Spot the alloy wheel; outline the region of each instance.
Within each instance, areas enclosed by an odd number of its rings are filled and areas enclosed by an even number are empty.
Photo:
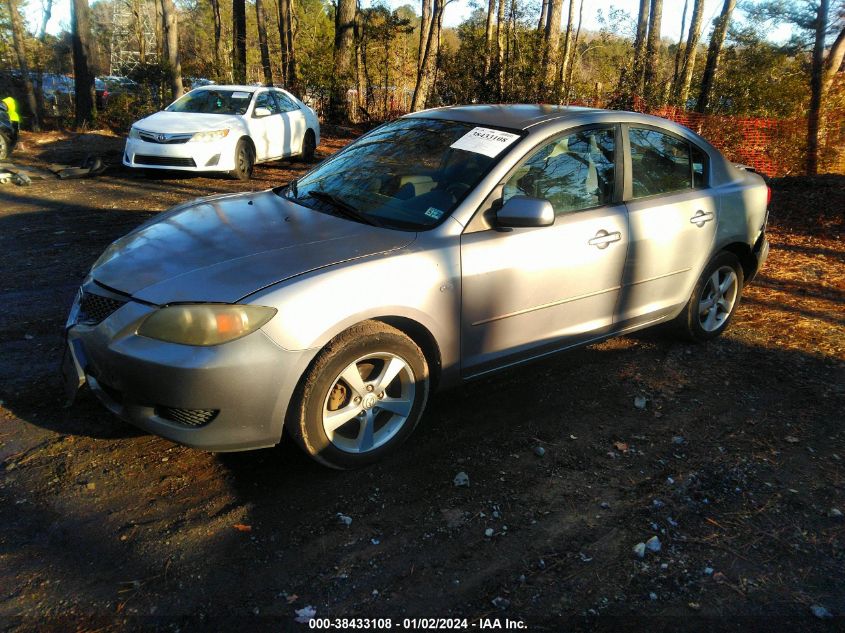
[[[707,332],[713,332],[721,328],[730,315],[735,305],[738,293],[738,280],[736,272],[731,266],[721,266],[709,277],[702,290],[699,301],[698,310],[699,323],[702,329]]]

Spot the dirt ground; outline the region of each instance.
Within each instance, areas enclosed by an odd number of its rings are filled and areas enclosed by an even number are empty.
[[[237,454],[208,454],[141,433],[108,413],[87,393],[71,409],[64,408],[58,368],[63,324],[77,284],[106,245],[157,212],[189,198],[216,192],[267,188],[297,177],[307,166],[285,162],[259,167],[249,184],[220,178],[168,176],[148,178],[114,167],[98,178],[0,187],[0,470],[0,622],[5,630],[306,630],[293,622],[296,611],[311,605],[319,618],[391,618],[397,630],[405,617],[465,617],[470,630],[491,621],[521,621],[531,630],[832,630],[845,626],[845,292],[845,176],[775,181],[769,262],[751,287],[726,335],[710,344],[690,346],[663,330],[622,337],[437,394],[415,435],[396,457],[357,472],[331,472],[309,461],[289,441],[273,449]],[[107,133],[75,137],[59,134],[23,137],[27,163],[74,162],[93,152],[118,165],[123,142]],[[657,536],[661,549],[638,558],[632,548]],[[342,146],[347,139],[332,135],[321,146],[322,156]],[[469,475],[468,488],[452,484],[459,471]]]

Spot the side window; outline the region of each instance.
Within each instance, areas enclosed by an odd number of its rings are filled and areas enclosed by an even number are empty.
[[[291,99],[283,93],[276,91],[273,92],[278,102],[281,112],[290,112],[299,109],[299,106]]]
[[[687,141],[651,129],[631,128],[629,132],[631,150],[633,198],[637,198],[683,190],[693,187],[694,161],[691,168],[691,145]],[[699,169],[696,186],[702,186],[706,167],[701,150],[696,149],[698,156],[698,165]]]
[[[270,92],[262,92],[256,97],[255,108],[263,107],[271,111],[272,114],[276,114],[280,111],[278,106],[272,96]]]
[[[615,128],[601,128],[584,130],[555,140],[542,147],[523,164],[504,186],[504,200],[517,195],[521,195],[548,200],[552,205],[556,215],[594,207],[610,203],[614,200],[615,170]]]

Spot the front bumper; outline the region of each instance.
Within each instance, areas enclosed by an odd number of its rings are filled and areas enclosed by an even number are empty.
[[[125,303],[97,324],[76,323],[67,328],[67,344],[64,368],[66,386],[86,384],[107,409],[133,425],[181,444],[212,451],[237,451],[275,445],[280,441],[288,403],[301,373],[313,357],[313,353],[284,351],[261,331],[219,346],[203,347],[172,344],[134,334],[142,319],[157,307],[120,297]],[[84,289],[102,296],[118,296],[88,281]],[[70,317],[78,312],[79,297]]]
[[[189,142],[177,144],[164,144],[147,142],[142,139],[127,138],[122,164],[128,167],[198,172],[219,171],[229,171],[235,169],[234,146],[227,138],[221,141],[211,142]]]

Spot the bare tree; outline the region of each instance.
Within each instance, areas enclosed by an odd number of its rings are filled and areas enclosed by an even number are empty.
[[[273,86],[273,78],[267,37],[266,20],[266,16],[262,0],[255,0],[256,20],[262,68],[265,86]]]
[[[689,95],[689,91],[696,58],[699,41],[701,36],[704,0],[695,0],[692,17],[685,47],[679,81],[676,87],[676,97],[677,101],[682,107],[686,107],[686,103]]]
[[[331,116],[337,120],[348,121],[350,117],[347,102],[347,95],[352,83],[352,57],[354,50],[354,33],[357,7],[355,0],[338,0],[335,19],[334,60],[334,74],[332,80],[332,89],[330,101],[330,108]]]
[[[164,36],[164,48],[167,61],[171,85],[172,99],[175,100],[182,96],[183,90],[178,32],[178,16],[173,0],[161,0],[162,14],[162,21]]]
[[[485,82],[489,77],[492,65],[494,25],[494,21],[496,6],[496,0],[489,0],[486,18],[485,43],[483,75]]]
[[[445,4],[444,0],[433,0],[433,4],[431,18],[418,74],[411,105],[412,111],[417,111],[424,108],[428,100],[436,69],[437,59],[439,53],[443,11]]]
[[[558,56],[560,29],[562,16],[563,0],[550,0],[549,5],[549,13],[546,25],[544,47],[543,51],[542,72],[547,91],[552,91],[556,78],[556,63]]]
[[[635,41],[634,46],[634,57],[631,77],[629,83],[629,87],[628,91],[632,94],[642,94],[644,77],[644,69],[646,54],[646,39],[648,30],[650,6],[650,0],[640,0]]]
[[[278,5],[279,20],[278,21],[280,37],[282,64],[282,78],[286,88],[294,93],[298,93],[298,81],[296,65],[296,51],[294,39],[294,31],[293,27],[294,15],[293,0],[279,0]]]
[[[498,62],[497,71],[497,92],[500,102],[504,97],[505,71],[505,39],[506,35],[505,16],[505,0],[498,0],[496,36],[497,46],[497,58]]]
[[[30,75],[26,55],[24,33],[21,20],[21,16],[18,9],[16,0],[7,0],[7,6],[10,14],[10,18],[12,29],[13,43],[24,86],[26,99],[28,108],[31,114],[31,126],[34,131],[40,131],[40,125],[35,94]]]
[[[232,10],[233,30],[232,66],[233,74],[233,80],[235,83],[246,84],[246,19],[245,0],[233,0]]]
[[[548,11],[549,0],[542,0],[542,5],[538,20],[537,31],[542,33],[545,29],[545,21]]]
[[[808,113],[807,140],[807,155],[806,172],[808,176],[816,176],[818,169],[819,131],[824,85],[825,63],[825,39],[827,32],[829,8],[829,0],[819,0],[815,22],[815,34],[812,60],[811,83],[810,81],[811,95]]]
[[[75,105],[75,117],[77,127],[83,127],[93,124],[95,112],[94,83],[94,75],[91,69],[91,45],[90,12],[87,0],[71,0],[71,30],[74,71]]]
[[[221,48],[222,26],[222,20],[220,6],[220,0],[210,0],[212,10],[214,25],[214,75],[217,80],[221,80],[223,75],[221,64]]]
[[[557,85],[561,89],[568,74],[568,68],[570,64],[573,51],[572,42],[574,31],[575,0],[569,0],[569,4],[566,31],[565,32],[563,51],[559,65],[559,69]]]
[[[565,102],[569,103],[572,97],[572,76],[575,63],[575,56],[579,42],[580,35],[583,17],[584,4],[584,0],[580,0],[578,23],[573,43],[573,47],[572,58],[568,66],[568,71],[564,88],[564,94]]]
[[[39,40],[44,41],[46,37],[46,29],[52,15],[53,0],[45,0],[43,4],[43,10],[41,26],[39,30]]]
[[[658,84],[659,80],[658,74],[659,54],[661,36],[662,8],[663,0],[651,0],[647,46],[644,78],[645,94],[650,104],[657,105],[661,91]]]
[[[722,49],[732,14],[736,4],[736,0],[724,0],[722,11],[715,23],[709,46],[708,53],[696,110],[702,113],[707,112],[720,60]]]
[[[431,26],[432,6],[432,0],[422,0],[421,11],[420,34],[419,47],[417,61],[417,72],[422,67],[425,50],[428,40],[429,31]]]
[[[686,29],[686,21],[688,10],[689,0],[685,0],[683,9],[680,34],[675,54],[672,81],[672,88],[673,94],[678,83],[682,57],[683,57],[684,32]]]

